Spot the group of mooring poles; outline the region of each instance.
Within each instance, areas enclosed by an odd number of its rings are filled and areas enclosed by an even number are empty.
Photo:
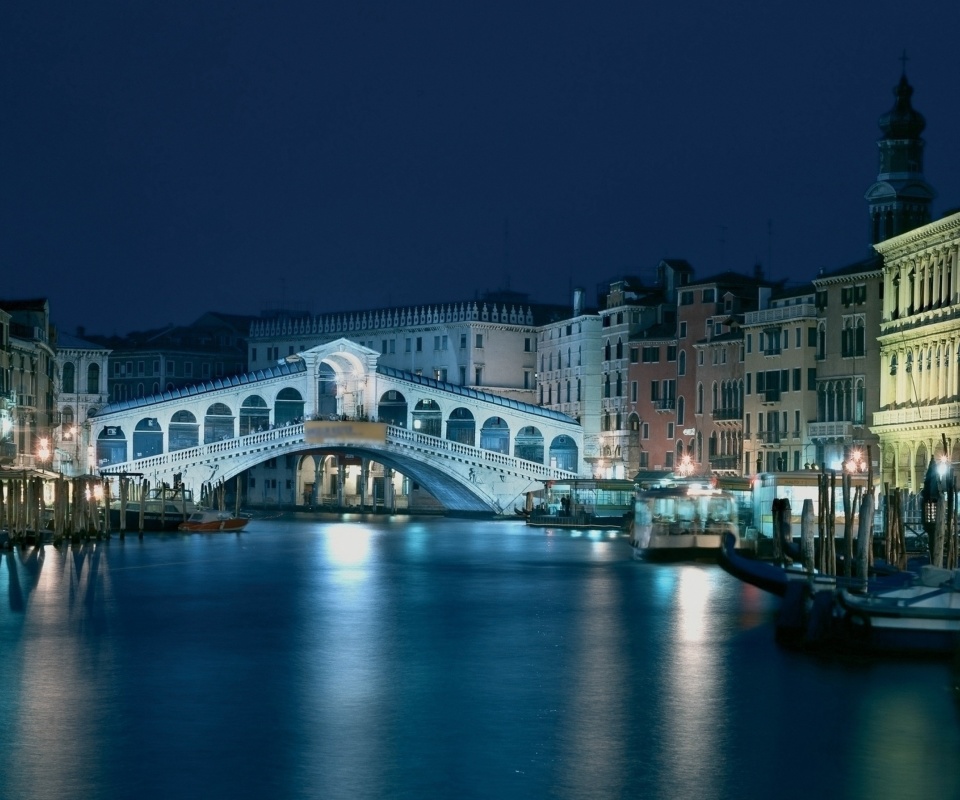
[[[27,472],[0,476],[0,530],[6,530],[5,545],[9,547],[33,543],[40,544],[51,534],[55,545],[66,539],[77,541],[107,536],[107,516],[104,512],[109,506],[109,483],[95,476],[85,476],[70,478],[60,475],[54,478]],[[52,493],[47,490],[52,483]]]
[[[54,478],[24,471],[20,473],[0,476],[0,531],[6,531],[6,537],[0,540],[5,547],[43,543],[51,536],[53,544],[58,546],[65,540],[76,542],[109,538],[111,530],[118,530],[122,540],[127,532],[127,505],[129,501],[148,498],[151,483],[143,478],[134,483],[133,476],[119,475],[119,526],[111,526],[111,482],[107,478],[89,475],[69,478],[60,474]],[[140,501],[137,530],[142,539],[144,528],[144,503]],[[52,493],[47,490],[52,482]]]

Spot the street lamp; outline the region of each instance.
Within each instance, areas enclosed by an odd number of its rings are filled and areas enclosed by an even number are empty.
[[[49,445],[49,440],[45,437],[41,437],[38,443],[37,456],[42,470],[45,463],[50,457],[51,453]]]
[[[866,472],[868,467],[863,452],[859,449],[855,449],[850,452],[849,458],[844,465],[847,472],[853,474]]]

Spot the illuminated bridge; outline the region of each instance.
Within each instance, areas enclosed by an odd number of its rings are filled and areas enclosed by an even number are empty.
[[[578,422],[562,414],[491,393],[437,381],[377,364],[379,353],[345,338],[298,353],[271,368],[108,405],[90,420],[96,466],[102,473],[142,473],[152,484],[173,483],[175,474],[199,495],[202,485],[231,479],[254,466],[283,455],[296,455],[300,485],[320,486],[323,460],[330,454],[380,464],[388,476],[395,471],[419,484],[449,511],[507,513],[523,503],[526,493],[542,488],[545,481],[578,477],[584,438]],[[343,468],[333,479],[343,499]]]

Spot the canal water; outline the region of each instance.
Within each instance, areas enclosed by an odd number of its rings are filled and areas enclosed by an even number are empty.
[[[252,523],[242,534],[149,536],[69,548],[4,552],[0,558],[0,798],[40,798],[181,798],[763,798],[960,799],[960,712],[950,663],[824,659],[777,648],[770,623],[777,601],[708,564],[659,566],[634,562],[624,537],[528,529],[520,523],[384,518],[326,521],[296,516]]]

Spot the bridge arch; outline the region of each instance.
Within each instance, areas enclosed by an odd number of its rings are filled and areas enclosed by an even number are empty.
[[[300,392],[292,387],[285,387],[278,392],[274,405],[274,419],[277,426],[293,423],[304,418],[304,399]]]
[[[476,445],[476,421],[471,411],[465,407],[459,406],[451,411],[447,421],[447,439],[453,441],[472,446]]]
[[[171,417],[168,434],[168,448],[170,452],[195,447],[199,444],[199,424],[195,415],[187,410],[178,410]]]
[[[97,464],[100,468],[113,464],[124,463],[127,459],[127,439],[121,426],[106,426],[100,433],[97,440],[96,451]]]
[[[552,440],[550,445],[549,452],[550,466],[555,468],[574,472],[578,471],[579,453],[577,445],[571,436],[563,435],[558,435]]]
[[[266,401],[259,394],[253,394],[245,397],[241,404],[239,416],[239,435],[244,436],[251,433],[269,428],[269,408]]]
[[[234,416],[233,411],[226,403],[218,402],[208,406],[204,419],[204,445],[212,442],[221,441],[234,438]]]
[[[381,397],[378,403],[377,416],[379,421],[400,427],[407,427],[408,403],[406,397],[399,390],[387,390]]]
[[[519,430],[514,440],[514,456],[520,458],[542,464],[544,463],[544,436],[536,426],[525,426]]]
[[[506,421],[500,416],[493,416],[486,419],[481,427],[480,442],[480,448],[508,455],[510,454],[510,428]]]
[[[138,459],[160,454],[163,452],[164,441],[163,443],[164,434],[157,419],[152,417],[142,418],[136,425],[133,434],[133,458]]]
[[[425,398],[418,401],[412,413],[413,430],[428,435],[438,437],[442,437],[442,413],[437,402],[430,398]]]

